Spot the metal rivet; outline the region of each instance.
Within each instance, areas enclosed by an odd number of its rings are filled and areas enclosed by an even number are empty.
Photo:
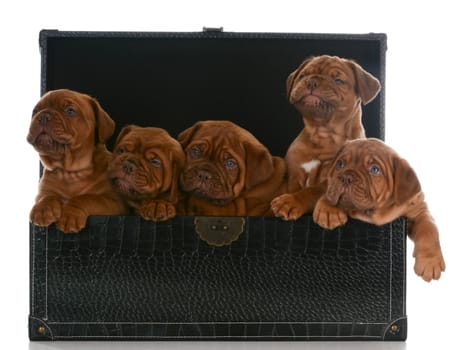
[[[212,225],[211,228],[212,230],[216,230],[217,229],[216,225]]]
[[[46,328],[43,326],[39,326],[37,330],[38,334],[41,334],[42,335],[46,333]]]
[[[396,333],[399,331],[399,326],[397,324],[393,324],[392,326],[391,324],[391,332]]]
[[[226,225],[224,225],[223,228],[224,230],[228,230],[228,226]]]

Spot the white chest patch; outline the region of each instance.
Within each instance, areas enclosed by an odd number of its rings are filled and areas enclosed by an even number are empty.
[[[317,160],[313,160],[302,164],[301,166],[305,171],[306,173],[310,173],[313,169],[320,165],[321,161]]]

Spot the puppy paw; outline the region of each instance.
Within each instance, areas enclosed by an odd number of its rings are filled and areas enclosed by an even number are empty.
[[[62,205],[60,201],[54,197],[49,198],[44,198],[34,205],[30,213],[30,221],[34,224],[38,226],[48,226],[56,221],[60,218],[62,210]]]
[[[304,208],[301,202],[297,200],[293,194],[284,194],[272,200],[271,204],[271,208],[275,216],[283,219],[284,220],[296,220],[302,216],[305,212]]]
[[[65,233],[76,233],[82,230],[86,226],[86,222],[88,217],[88,213],[84,209],[70,205],[63,206],[62,214],[60,218],[57,223],[57,228]]]
[[[427,282],[440,279],[442,271],[445,271],[445,263],[444,259],[440,250],[432,254],[416,254],[414,268],[415,273],[422,278]]]
[[[171,203],[167,201],[163,200],[152,200],[145,204],[139,209],[139,213],[145,220],[162,221],[167,220],[176,216],[176,211],[175,206]]]
[[[348,218],[347,214],[341,209],[337,207],[328,204],[323,200],[319,200],[314,210],[313,215],[313,221],[323,228],[328,229],[335,229],[335,228],[343,225],[347,222]]]

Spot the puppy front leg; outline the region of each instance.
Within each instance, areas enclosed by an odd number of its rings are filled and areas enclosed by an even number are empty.
[[[146,220],[163,221],[167,220],[176,216],[176,210],[175,206],[171,202],[164,200],[158,199],[153,200],[144,201],[138,210],[140,215]]]
[[[67,202],[62,209],[62,214],[60,218],[57,222],[57,228],[66,233],[76,233],[80,231],[85,227],[88,216],[93,215],[123,215],[128,213],[127,208],[122,201],[120,201],[118,197],[109,195],[81,195],[83,196],[76,197]]]
[[[316,186],[308,187],[294,193],[283,194],[271,201],[271,208],[275,216],[280,217],[285,220],[296,220],[305,214],[312,213],[318,200],[323,194],[326,188],[326,181]]]
[[[348,218],[347,214],[341,209],[329,203],[329,201],[324,194],[318,201],[313,212],[313,221],[323,228],[328,229],[335,229],[335,228],[343,225],[347,222]]]
[[[39,196],[36,201],[30,213],[30,221],[34,224],[38,226],[47,226],[57,221],[61,217],[62,211],[62,203],[60,197],[53,195],[48,195],[44,196]]]
[[[445,270],[445,264],[440,245],[438,230],[433,218],[427,208],[425,203],[423,209],[418,213],[414,215],[407,215],[408,218],[409,236],[414,243],[414,251],[413,255],[415,258],[414,272],[421,277],[426,281],[429,282],[434,279],[437,280],[441,277],[441,273]]]

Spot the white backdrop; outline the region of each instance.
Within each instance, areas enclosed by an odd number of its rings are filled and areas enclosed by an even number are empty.
[[[452,248],[458,244],[454,224],[458,195],[456,184],[457,135],[458,115],[456,110],[458,77],[457,40],[458,26],[453,1],[398,1],[394,2],[341,0],[297,1],[263,1],[235,0],[229,1],[118,1],[81,0],[77,1],[16,1],[0,3],[0,108],[3,125],[1,132],[1,217],[3,225],[0,247],[1,290],[0,307],[0,347],[4,349],[96,348],[221,349],[299,348],[332,349],[376,348],[387,349],[456,348],[454,318],[458,310],[456,279],[457,255]],[[431,210],[439,226],[447,270],[439,282],[425,283],[413,273],[413,258],[408,261],[407,309],[409,326],[407,343],[225,343],[115,343],[29,343],[27,336],[27,318],[29,310],[28,287],[28,214],[36,194],[38,177],[38,157],[25,140],[32,109],[40,94],[40,58],[38,46],[38,33],[42,29],[105,31],[199,31],[204,26],[223,26],[226,31],[259,32],[352,33],[384,32],[388,35],[386,94],[386,141],[412,164],[419,177]],[[413,245],[409,242],[409,253]]]

